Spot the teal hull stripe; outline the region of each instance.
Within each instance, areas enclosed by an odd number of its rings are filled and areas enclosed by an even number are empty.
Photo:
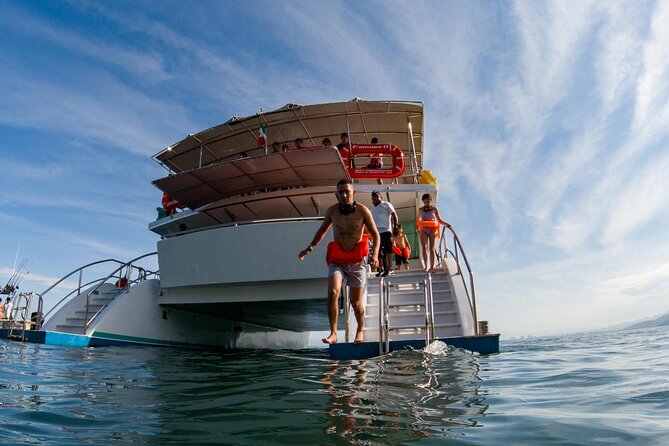
[[[121,345],[133,344],[142,345],[179,346],[187,346],[193,344],[163,340],[139,337],[128,336],[102,332],[95,332],[91,336],[47,331],[49,332],[44,332],[44,339],[37,342],[49,345],[56,345],[78,347]]]
[[[181,342],[138,337],[122,335],[112,333],[102,332],[97,331],[93,333],[92,337],[93,339],[110,340],[123,341],[121,342],[128,343],[145,344],[173,346],[187,346],[192,344]]]

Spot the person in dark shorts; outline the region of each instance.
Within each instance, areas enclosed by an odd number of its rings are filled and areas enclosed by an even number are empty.
[[[371,196],[373,205],[371,212],[380,235],[380,243],[379,270],[376,276],[388,276],[392,270],[392,258],[393,254],[392,247],[392,229],[398,222],[398,218],[395,210],[392,204],[381,199],[381,195],[378,191],[374,191]]]
[[[408,239],[404,233],[402,225],[398,223],[393,232],[392,242],[393,244],[392,248],[395,255],[395,262],[397,270],[403,269],[408,270],[409,268],[409,261],[411,249]]]

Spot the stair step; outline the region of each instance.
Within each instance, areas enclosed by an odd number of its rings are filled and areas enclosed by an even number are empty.
[[[419,330],[425,329],[423,324],[423,326],[409,325],[398,325],[389,327],[389,331],[406,330],[414,329]],[[460,327],[460,323],[445,323],[439,324],[435,323],[434,326],[435,330],[439,328],[447,328]]]
[[[63,324],[57,324],[56,328],[63,328],[72,329],[74,328],[79,329],[83,329],[83,324],[79,325]]]
[[[390,308],[408,306],[424,306],[424,300],[422,296],[416,296],[413,298],[407,298],[400,302],[392,302],[387,306]],[[454,302],[454,300],[450,298],[446,299],[433,299],[433,305],[445,304]],[[378,302],[370,302],[368,301],[366,307],[378,307]]]
[[[97,305],[103,305],[114,300],[114,297],[94,297],[96,298],[91,298],[89,301],[89,306],[94,304]]]
[[[88,312],[90,313],[98,310],[104,307],[104,305],[98,304],[89,304],[88,308]],[[78,310],[75,310],[75,312],[80,312],[83,314],[85,311],[84,307],[82,305],[82,309]]]
[[[391,287],[390,292],[391,296],[398,295],[406,294],[423,293],[423,286],[414,286],[410,284],[402,284],[402,286],[396,287]],[[450,288],[447,283],[442,284],[433,284],[432,289],[434,293],[444,292],[449,293],[451,292]],[[367,291],[367,295],[379,295],[380,291],[378,287],[368,288]]]
[[[422,281],[418,282],[412,282],[403,281],[401,282],[390,282],[391,293],[397,292],[401,290],[412,290],[416,291],[421,290],[425,287]],[[441,281],[433,281],[432,284],[433,289],[448,289],[449,281],[445,280]],[[367,288],[368,292],[374,292],[378,293],[380,288],[380,283],[369,283]]]
[[[389,331],[405,330],[409,330],[413,329],[418,330],[424,330],[425,327],[424,320],[422,324],[397,324],[393,325],[391,319],[390,324]],[[435,330],[442,328],[448,328],[461,327],[460,323],[435,323],[434,326]],[[363,328],[363,331],[378,331],[378,324],[371,326],[367,326]]]
[[[424,310],[412,310],[410,311],[390,311],[388,315],[392,318],[409,317],[418,316],[424,316]],[[456,315],[459,313],[456,311],[435,311],[434,313],[435,319],[439,317],[443,317],[449,315]]]

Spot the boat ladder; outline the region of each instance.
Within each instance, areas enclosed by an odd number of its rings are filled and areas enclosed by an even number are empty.
[[[432,274],[428,272],[422,280],[418,279],[409,282],[398,280],[398,276],[381,278],[379,290],[379,354],[389,353],[390,349],[390,333],[423,332],[426,347],[435,339],[434,305],[432,283]]]
[[[31,329],[31,321],[29,313],[31,306],[33,295],[32,291],[29,293],[19,293],[14,299],[15,305],[12,309],[12,314],[8,316],[8,335],[8,339],[14,340],[25,341],[26,331]]]

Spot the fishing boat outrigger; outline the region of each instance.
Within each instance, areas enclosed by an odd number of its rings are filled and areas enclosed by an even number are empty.
[[[316,346],[328,324],[326,311],[327,271],[322,247],[300,262],[295,253],[322,223],[325,210],[335,203],[336,182],[344,178],[354,181],[358,201],[369,206],[371,191],[379,191],[393,206],[412,246],[418,246],[415,216],[422,194],[438,195],[438,186],[432,174],[423,168],[423,104],[416,102],[350,100],[346,102],[302,106],[290,104],[273,111],[242,118],[234,117],[222,124],[189,136],[153,156],[168,174],[152,183],[183,209],[150,223],[148,228],[160,236],[156,251],[126,262],[110,258],[78,268],[41,293],[34,296],[29,306],[36,305],[34,321],[19,321],[5,337],[51,344],[87,346],[133,344],[201,346],[228,348],[303,349]],[[474,277],[455,230],[444,227],[438,245],[436,272],[424,272],[419,248],[410,252],[410,270],[397,270],[393,276],[377,277],[370,272],[363,295],[365,305],[364,344],[350,343],[351,310],[344,292],[343,342],[329,346],[331,358],[341,359],[369,357],[405,348],[419,348],[435,340],[485,354],[499,351],[499,335],[487,333],[487,322],[478,320]],[[297,138],[308,142],[309,146],[269,152],[266,143],[258,148],[258,137],[290,146]],[[66,283],[72,284],[51,309],[42,315],[45,298],[63,290]],[[323,146],[321,141],[344,132],[348,133],[350,144]],[[374,136],[383,143],[369,143]]]

